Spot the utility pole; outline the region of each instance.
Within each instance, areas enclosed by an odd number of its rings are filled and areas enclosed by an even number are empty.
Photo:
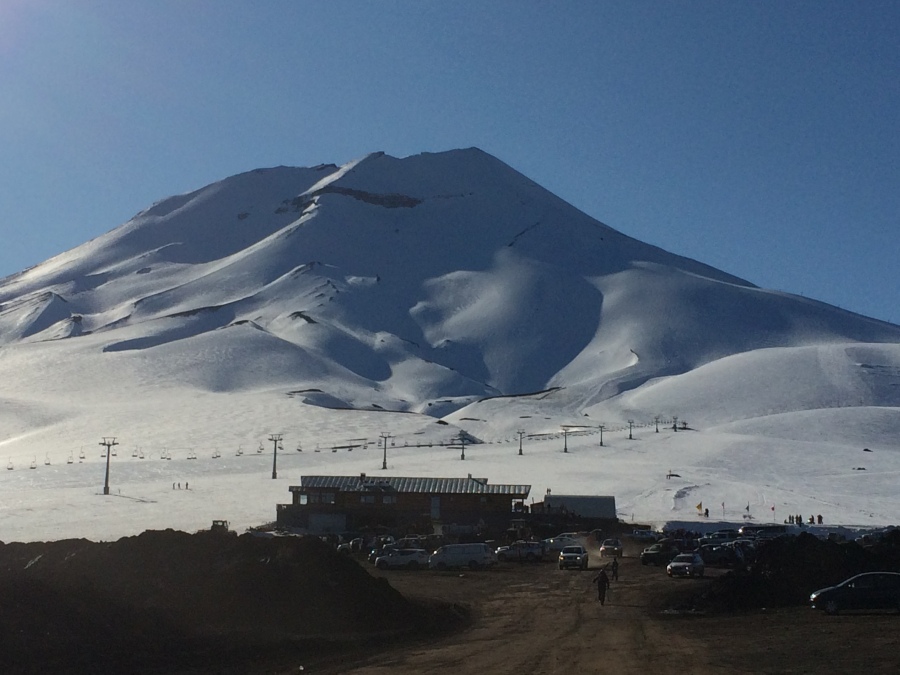
[[[275,434],[274,433],[269,435],[269,440],[273,442],[273,456],[272,479],[277,479],[277,453],[278,447],[284,435],[279,433]]]
[[[382,470],[387,470],[387,452],[388,440],[391,436],[386,432],[382,432],[380,435],[384,446]]]
[[[112,447],[118,445],[115,437],[104,437],[102,441],[99,444],[106,447],[106,465],[104,489],[103,494],[105,495],[109,495],[109,474],[111,450]]]
[[[519,450],[518,452],[519,456],[523,456],[523,448],[522,443],[525,432],[525,431],[521,429],[517,431],[517,433],[519,437]]]
[[[567,447],[567,437],[569,430],[565,426],[562,430],[562,431],[564,438],[564,448],[563,452],[566,453],[568,452]]]
[[[629,430],[629,440],[633,440],[633,436],[632,431],[634,423],[634,420],[630,419],[628,420]]]

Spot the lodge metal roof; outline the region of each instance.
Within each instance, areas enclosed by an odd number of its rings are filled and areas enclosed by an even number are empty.
[[[289,490],[293,492],[299,491],[331,489],[338,491],[359,492],[379,492],[450,494],[474,494],[507,495],[525,498],[530,491],[531,485],[489,484],[487,478],[475,478],[470,476],[465,478],[386,477],[361,475],[348,476],[301,476],[301,486],[290,486]]]
[[[617,519],[616,501],[614,496],[574,495],[544,495],[543,504],[552,508],[560,508],[565,507],[570,513],[587,518],[602,518]]]

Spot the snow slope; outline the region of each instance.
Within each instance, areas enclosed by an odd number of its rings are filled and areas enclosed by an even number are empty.
[[[0,475],[3,493],[0,540],[121,536],[154,526],[196,529],[219,517],[246,526],[269,520],[302,473],[344,473],[381,469],[380,434],[392,435],[389,464],[396,475],[486,475],[493,482],[532,483],[536,499],[544,492],[616,495],[622,516],[655,522],[696,517],[696,503],[724,504],[725,519],[821,511],[828,520],[863,526],[896,522],[900,509],[893,487],[900,464],[900,328],[793,295],[761,289],[731,275],[629,238],[571,207],[501,162],[475,148],[397,159],[377,152],[345,165],[255,170],[157,203],[117,229],[0,282],[0,455],[11,468]],[[98,442],[110,434],[120,441],[111,480],[116,498],[97,497],[105,467]],[[485,442],[468,450],[465,462],[447,444],[462,429]],[[268,434],[284,433],[278,480],[271,480],[272,448]],[[683,433],[670,429],[674,415],[690,427]],[[366,449],[333,448],[363,438]],[[529,452],[517,455],[520,429]],[[563,438],[561,425],[584,425]]]

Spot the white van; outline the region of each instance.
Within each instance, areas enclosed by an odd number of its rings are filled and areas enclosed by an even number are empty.
[[[429,569],[444,569],[456,567],[467,567],[473,570],[494,565],[497,560],[495,553],[486,543],[472,543],[470,544],[452,544],[441,546],[429,557]]]

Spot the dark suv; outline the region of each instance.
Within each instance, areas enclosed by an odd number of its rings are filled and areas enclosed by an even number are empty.
[[[657,543],[643,550],[640,556],[641,565],[666,565],[680,552],[678,548],[668,544],[663,544]]]

